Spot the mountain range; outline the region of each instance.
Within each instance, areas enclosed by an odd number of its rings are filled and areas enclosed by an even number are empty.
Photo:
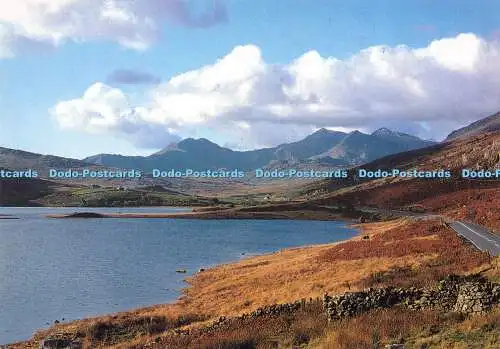
[[[196,170],[228,168],[246,170],[292,166],[307,166],[350,167],[370,162],[389,155],[432,146],[437,143],[429,141],[404,133],[392,131],[386,128],[381,128],[370,134],[355,131],[348,133],[333,131],[323,128],[299,141],[279,145],[275,147],[246,151],[236,151],[222,147],[206,139],[187,138],[160,151],[148,156],[131,156],[108,154],[99,154],[80,160],[41,154],[6,148],[0,148],[0,168],[17,169],[30,168],[44,170],[51,168],[63,169],[67,168],[100,167],[131,168],[149,171],[155,168],[191,168]],[[499,112],[450,133],[444,142],[449,142],[457,139],[500,130],[500,112]]]
[[[328,179],[310,182],[295,190],[299,195],[292,198],[303,200],[322,205],[335,205],[339,203],[361,207],[374,207],[395,210],[417,209],[424,210],[459,220],[473,221],[486,226],[500,233],[500,181],[493,178],[462,178],[462,169],[469,169],[489,171],[493,173],[500,168],[500,127],[500,112],[453,132],[444,142],[428,147],[391,155],[349,169],[348,179]],[[419,170],[417,171],[444,170],[450,171],[452,178],[439,178],[433,181],[426,178],[407,177],[389,178],[360,178],[356,176],[360,169],[375,171],[390,171],[395,168],[404,171]]]
[[[368,135],[360,132],[343,133],[321,129],[300,141],[269,148],[245,152],[239,152],[224,148],[204,139],[186,139],[148,157],[131,157],[116,155],[100,155],[85,159],[85,161],[4,148],[0,148],[0,169],[35,169],[43,173],[49,168],[71,168],[76,169],[90,166],[96,169],[107,167],[166,166],[196,166],[196,160],[203,166],[240,166],[244,168],[263,166],[270,168],[282,168],[289,163],[298,168],[310,166],[319,169],[324,166],[330,169],[336,165],[351,167],[355,170],[355,164],[371,169],[388,168],[442,168],[459,169],[465,166],[473,168],[487,168],[498,167],[500,112],[454,132],[443,142],[434,144],[416,137],[382,128]],[[0,179],[0,205],[31,204],[42,197],[54,194],[56,198],[74,197],[68,194],[81,187],[82,183],[65,183],[40,179],[22,180],[12,179],[8,180]],[[372,200],[399,200],[405,204],[408,198],[399,197],[408,191],[408,184],[416,183],[411,191],[416,198],[430,195],[441,190],[461,190],[463,185],[469,189],[470,181],[429,182],[435,187],[429,187],[428,181],[393,182],[397,190],[382,187],[371,196],[365,191],[385,181],[381,180],[362,184],[359,199],[367,200],[366,205],[373,204]],[[223,188],[248,190],[248,184],[224,182],[219,186],[215,186],[216,181],[197,183],[189,179],[170,180],[166,181],[146,177],[134,184],[139,187],[147,185],[159,185],[182,192],[198,193],[217,192]],[[313,181],[300,191],[307,197],[315,197],[354,184],[349,181]],[[112,182],[102,185],[123,186],[121,182]],[[91,182],[84,182],[85,187]],[[375,161],[369,160],[378,157]]]
[[[277,162],[289,164],[308,163],[315,163],[346,167],[374,160],[384,156],[404,151],[421,148],[434,144],[434,142],[424,140],[408,134],[392,131],[386,128],[379,129],[371,134],[365,134],[358,131],[347,133],[328,130],[323,128],[297,142],[282,144],[276,147],[245,151],[236,151],[222,147],[204,138],[198,139],[189,138],[183,140],[149,156],[128,156],[108,154],[99,154],[82,160],[89,163],[108,167],[129,168],[138,168],[149,171],[155,168],[165,169],[170,168],[191,168],[195,170],[224,168],[233,169],[249,170],[266,167]]]

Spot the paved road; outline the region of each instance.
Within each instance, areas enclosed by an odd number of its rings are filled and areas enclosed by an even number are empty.
[[[448,224],[456,233],[469,241],[477,248],[482,251],[488,251],[491,255],[496,256],[500,255],[500,236],[490,233],[488,229],[483,226],[473,223],[458,221],[452,221]],[[446,221],[450,222],[449,218],[444,217],[436,214],[420,213],[396,210],[384,210],[364,207],[362,211],[369,212],[374,212],[383,213],[397,217],[404,217],[404,216],[423,219],[440,218]]]
[[[486,228],[474,223],[469,223],[458,221],[450,223],[450,227],[454,230],[461,236],[468,240],[473,244],[479,249],[483,251],[488,251],[490,254],[495,256],[500,255],[500,236],[494,235],[489,232]]]
[[[427,213],[422,213],[399,210],[382,209],[371,207],[355,207],[359,210],[369,213],[378,213],[389,216],[398,217],[410,217],[418,219],[430,219],[434,218],[442,219],[449,224],[449,225],[456,233],[472,243],[477,248],[482,251],[488,251],[491,255],[496,256],[500,255],[500,236],[492,234],[483,226],[473,223],[458,221],[454,221],[449,218],[437,214]]]

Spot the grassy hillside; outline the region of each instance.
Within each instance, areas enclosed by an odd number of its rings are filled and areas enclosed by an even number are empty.
[[[0,179],[0,206],[38,206],[37,200],[43,197],[59,190],[62,186],[56,183],[48,181],[36,179],[20,179],[4,180]]]
[[[129,189],[118,187],[109,187],[72,185],[37,179],[22,179],[18,180],[0,180],[0,206],[69,206],[92,207],[126,207],[149,206],[201,206],[212,205],[216,203],[215,199],[210,199],[195,195],[190,195],[155,187]]]
[[[411,206],[420,205],[428,211],[440,213],[457,218],[468,218],[500,231],[500,180],[460,179],[460,171],[464,168],[494,170],[500,167],[498,156],[500,149],[500,133],[496,132],[454,141],[419,150],[398,154],[380,159],[361,167],[367,169],[390,169],[397,168],[403,170],[413,169],[422,170],[431,170],[446,169],[452,171],[453,177],[449,179],[424,179],[390,178],[370,180],[327,180],[309,184],[297,191],[295,197],[322,204],[335,204],[339,202],[347,202],[353,205],[395,209],[406,209]],[[355,168],[350,173],[354,174],[359,168]]]
[[[462,137],[468,137],[480,134],[482,133],[500,131],[500,113],[496,113],[483,119],[477,121],[465,127],[455,131],[451,133],[447,138],[447,141]]]
[[[170,192],[153,191],[145,189],[135,189],[113,188],[77,188],[48,195],[38,201],[48,206],[72,206],[95,207],[127,207],[150,206],[193,206],[214,204],[213,199],[206,199],[199,197]]]
[[[401,219],[395,221],[358,226],[362,231],[361,235],[346,242],[285,250],[268,255],[249,258],[236,263],[218,266],[199,273],[188,280],[190,286],[176,304],[154,306],[123,313],[61,324],[36,334],[33,341],[18,344],[11,348],[37,349],[39,340],[48,336],[81,340],[86,348],[112,348],[116,349],[161,348],[211,349],[220,348],[240,349],[245,348],[373,348],[373,340],[381,345],[397,342],[405,342],[409,348],[471,348],[494,348],[500,331],[500,314],[497,310],[482,316],[476,316],[473,321],[454,313],[444,313],[432,310],[411,311],[399,309],[379,310],[341,321],[327,322],[319,304],[313,302],[299,312],[287,315],[251,316],[219,326],[212,325],[222,316],[227,319],[252,312],[266,305],[320,297],[326,292],[336,294],[374,287],[395,286],[429,286],[450,273],[465,274],[481,272],[483,276],[499,281],[498,261],[466,244],[452,231],[437,221],[416,221]]]
[[[0,167],[15,169],[29,169],[64,168],[79,168],[88,167],[89,164],[77,159],[65,158],[56,156],[39,154],[20,150],[5,148],[0,147]]]

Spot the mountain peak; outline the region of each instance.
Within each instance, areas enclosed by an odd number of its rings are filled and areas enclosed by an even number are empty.
[[[205,138],[197,138],[199,139],[191,138],[187,138],[185,139],[184,139],[177,144],[177,146],[188,144],[197,144],[201,145],[212,144],[216,144],[212,142]]]
[[[222,147],[221,147],[215,143],[212,142],[205,138],[200,138],[196,139],[192,138],[186,138],[178,143],[177,146],[178,149],[191,151],[195,150],[209,149],[207,148],[214,149],[222,149]]]
[[[358,130],[355,130],[351,132],[347,135],[351,136],[354,136],[365,135],[365,134]]]
[[[320,135],[323,134],[327,134],[331,132],[327,129],[325,128],[321,128],[319,129],[312,134],[316,134]]]
[[[396,133],[391,130],[385,127],[383,127],[374,131],[371,135],[374,136],[382,136],[393,135]]]
[[[203,169],[224,168],[240,168],[246,170],[251,170],[266,166],[273,161],[286,161],[307,163],[325,158],[328,164],[342,165],[362,163],[397,152],[420,148],[429,145],[429,142],[421,140],[415,137],[391,131],[386,128],[379,129],[372,135],[363,133],[358,130],[348,133],[321,128],[312,134],[297,142],[283,144],[273,148],[268,148],[249,151],[235,151],[218,145],[205,138],[188,138],[166,148],[160,152],[145,158],[116,156],[94,158],[92,163],[98,162],[103,165],[124,168],[140,168],[146,170],[162,167]]]
[[[330,135],[335,132],[329,130],[325,128],[321,128],[316,131],[305,138],[314,139],[321,139]]]
[[[328,139],[336,139],[346,135],[344,132],[329,130],[325,128],[321,128],[316,131],[305,138],[305,140],[313,140],[318,141]]]
[[[162,155],[172,151],[178,151],[178,143],[174,142],[172,142],[168,144],[167,147],[164,148],[157,152],[151,155]]]

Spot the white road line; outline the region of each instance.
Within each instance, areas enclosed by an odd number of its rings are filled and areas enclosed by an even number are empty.
[[[458,231],[457,230],[457,234],[466,240],[478,249],[478,250],[483,251],[484,249],[475,242],[475,241],[468,237]]]
[[[470,227],[465,224],[461,222],[457,222],[459,223],[470,231],[479,236],[490,242],[494,245],[498,247],[500,247],[497,242],[493,239],[488,238],[486,235],[483,235],[470,228]]]
[[[474,234],[488,241],[494,245],[495,246],[499,248],[500,248],[500,246],[496,241],[489,238],[485,236],[478,233],[463,223],[458,221],[457,223],[461,224],[464,227],[470,231]]]

